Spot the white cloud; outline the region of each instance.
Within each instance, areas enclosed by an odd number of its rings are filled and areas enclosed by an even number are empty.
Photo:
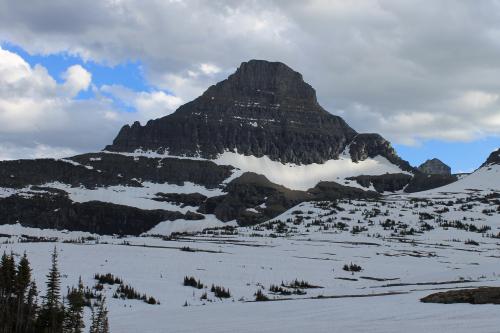
[[[206,75],[211,75],[219,73],[221,70],[219,67],[213,64],[204,63],[200,65],[200,70]]]
[[[88,89],[91,82],[92,77],[91,73],[84,68],[80,65],[73,65],[68,68],[63,74],[63,78],[65,79],[64,88],[69,94],[72,97],[77,95],[80,91]]]
[[[462,95],[461,101],[466,107],[476,109],[482,109],[491,105],[497,101],[499,97],[499,94],[494,94],[488,93],[481,91],[467,91]]]
[[[127,97],[118,97],[141,112],[125,114],[113,109],[109,100],[104,97],[95,101],[95,112],[108,123],[128,121],[132,116],[156,117],[171,112],[177,102],[190,100],[198,96],[210,85],[224,78],[242,62],[253,58],[282,61],[303,74],[305,79],[317,90],[319,103],[333,113],[340,113],[350,125],[359,131],[378,132],[395,143],[417,144],[428,139],[451,140],[473,140],[487,136],[500,136],[500,80],[500,59],[498,55],[498,32],[500,28],[500,2],[491,0],[477,2],[436,0],[423,6],[419,0],[396,1],[392,0],[367,1],[317,0],[179,1],[147,1],[129,0],[95,2],[90,6],[82,0],[41,2],[28,5],[21,1],[0,0],[0,20],[0,40],[15,43],[32,53],[47,54],[65,52],[106,64],[114,64],[130,60],[141,60],[146,78],[158,91],[131,94]],[[33,95],[46,96],[37,100],[49,110],[59,103],[58,93],[61,89],[42,67],[31,67],[9,54],[8,74],[1,74],[0,91],[9,91],[14,95],[25,96],[24,90],[31,90],[31,97],[22,103],[11,98],[4,101],[24,110],[37,104]],[[75,75],[83,80],[72,81],[73,92],[86,88],[84,75]],[[13,128],[33,128],[19,120]],[[34,110],[29,121],[43,120]],[[4,117],[16,117],[4,112]]]
[[[16,144],[8,143],[0,144],[0,160],[30,159],[39,158],[61,158],[71,156],[76,154],[77,152],[67,147],[50,146],[48,145],[37,143],[36,142],[30,146],[20,146]]]
[[[136,120],[144,121],[171,113],[181,104],[182,100],[175,96],[169,95],[162,91],[144,92],[137,92],[118,86],[95,88],[96,98],[87,100],[79,100],[73,99],[80,91],[88,89],[91,83],[91,74],[80,65],[71,66],[63,74],[65,81],[59,85],[43,66],[37,65],[32,67],[20,56],[12,52],[0,48],[0,125],[0,159],[8,159],[26,157],[34,158],[52,156],[65,156],[79,152],[99,150],[112,141],[121,126]],[[131,111],[115,106],[116,102],[130,106]],[[110,93],[113,99],[100,95],[101,91]]]
[[[137,111],[133,115],[134,119],[143,122],[161,117],[169,114],[173,112],[183,103],[182,99],[176,96],[170,95],[162,91],[157,91],[147,92],[141,91],[137,92],[123,86],[117,85],[105,86],[107,85],[101,87],[100,92],[107,94],[125,104],[126,106],[131,107]],[[116,113],[114,113],[109,117],[115,117]]]

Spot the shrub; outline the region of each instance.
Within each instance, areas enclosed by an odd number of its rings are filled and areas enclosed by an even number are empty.
[[[255,298],[255,301],[259,301],[257,302],[264,301],[269,301],[269,298],[263,293],[261,289],[258,289],[256,293],[254,294]]]
[[[192,275],[191,277],[185,276],[184,279],[183,285],[193,287],[199,289],[203,289],[204,287],[200,280],[196,280]]]
[[[211,290],[211,292],[213,292],[215,296],[215,297],[222,298],[230,298],[231,296],[229,289],[225,289],[224,287],[212,285]]]
[[[345,264],[343,267],[344,272],[345,271],[354,272],[360,272],[362,269],[362,267],[358,265],[351,263],[350,264],[350,265]]]
[[[306,289],[319,288],[323,288],[320,286],[313,285],[308,282],[303,280],[299,281],[300,280],[296,279],[295,280],[291,282],[287,285],[282,282],[281,286],[283,287],[295,289]]]
[[[99,281],[98,282],[101,284],[107,284],[112,285],[117,284],[121,284],[123,283],[122,279],[119,278],[110,273],[104,274],[97,274],[97,272],[94,276],[94,279]]]
[[[291,291],[287,290],[280,286],[275,285],[271,285],[269,289],[270,291],[270,292],[278,294],[288,296],[286,295],[291,295],[292,293]]]
[[[465,244],[470,245],[479,246],[479,243],[477,241],[470,239],[469,239],[465,241]]]

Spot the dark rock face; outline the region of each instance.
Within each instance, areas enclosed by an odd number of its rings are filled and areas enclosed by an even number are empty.
[[[364,160],[368,158],[373,158],[379,155],[384,157],[394,164],[399,166],[403,171],[414,171],[414,169],[408,162],[401,159],[396,153],[390,143],[378,134],[358,134],[350,144],[349,149],[350,154],[353,161],[356,162]]]
[[[198,207],[206,201],[207,197],[199,193],[191,193],[187,194],[181,193],[157,193],[155,198],[152,200],[170,202],[183,207],[189,206],[194,207]]]
[[[168,151],[171,155],[201,156],[207,158],[213,158],[226,150],[259,157],[266,155],[273,160],[298,164],[321,163],[331,159],[336,159],[348,144],[356,137],[357,133],[345,123],[343,119],[327,112],[318,104],[314,89],[302,80],[302,76],[282,63],[252,60],[241,64],[237,71],[226,79],[211,87],[200,97],[180,107],[174,114],[158,119],[149,121],[144,127],[137,122],[131,126],[127,125],[122,128],[112,145],[105,147],[110,151],[125,151],[129,152],[139,149],[163,152]],[[353,160],[357,161],[380,154],[406,169],[412,168],[397,156],[388,142],[378,135],[368,134],[360,134],[351,146]]]
[[[318,201],[332,201],[337,200],[342,198],[347,199],[374,199],[379,197],[379,193],[372,191],[365,191],[357,188],[346,186],[341,185],[335,182],[325,182],[327,181],[318,183],[314,188],[308,190],[309,194],[313,195],[313,200]]]
[[[408,185],[405,189],[405,192],[410,193],[424,191],[436,188],[447,185],[454,182],[459,179],[454,175],[431,175],[420,173],[416,173],[411,180]]]
[[[419,166],[418,169],[423,173],[431,175],[439,175],[450,176],[451,174],[451,168],[447,165],[435,157],[434,159],[428,160]]]
[[[369,188],[371,184],[378,193],[390,192],[394,192],[398,191],[403,190],[406,185],[411,181],[413,175],[403,174],[386,174],[382,175],[375,175],[377,176],[364,175],[353,177],[348,178],[348,179],[357,181],[357,183],[366,188]]]
[[[263,222],[278,215],[297,204],[304,201],[312,199],[312,196],[303,191],[295,191],[273,183],[263,176],[248,172],[230,182],[226,188],[227,194],[222,196],[208,198],[206,202],[201,206],[199,212],[203,213],[214,214],[222,221],[226,221],[237,220],[240,225],[251,225]]]
[[[190,182],[212,188],[218,187],[223,181],[231,175],[233,167],[229,166],[219,166],[212,162],[171,158],[153,158],[124,156],[117,154],[94,153],[75,156],[68,159],[82,165],[74,165],[65,161],[50,159],[5,161],[0,161],[0,187],[20,188],[31,185],[40,185],[56,181],[73,186],[83,186],[90,189],[103,186],[123,185],[141,187],[139,180],[157,183],[170,183],[182,185],[186,182]]]
[[[490,155],[486,161],[482,166],[482,167],[492,165],[500,165],[500,149],[498,149],[490,154]]]
[[[453,175],[434,175],[424,174],[417,171],[413,175],[403,174],[387,174],[374,176],[370,175],[363,175],[346,178],[350,180],[354,180],[363,187],[368,188],[373,185],[376,191],[380,193],[387,192],[394,192],[402,190],[407,193],[411,193],[429,190],[450,184],[458,180],[457,176]]]
[[[15,195],[5,198],[0,198],[0,221],[4,224],[20,224],[26,227],[64,229],[72,231],[84,231],[102,234],[138,235],[149,230],[162,221],[181,219],[193,220],[204,219],[202,215],[190,212],[185,214],[162,210],[142,210],[137,208],[95,201],[80,203],[73,202],[59,192],[49,194],[34,194],[31,198],[27,198]]]
[[[228,184],[226,195],[210,198],[200,207],[199,213],[206,213],[215,214],[220,220],[225,221],[237,220],[239,225],[253,225],[271,219],[284,212],[290,208],[304,201],[311,201],[336,200],[341,198],[358,199],[374,198],[378,197],[378,193],[369,191],[365,191],[355,188],[344,186],[334,182],[322,182],[313,188],[306,191],[301,191],[291,190],[283,186],[272,183],[264,176],[248,172]]]
[[[436,303],[451,304],[458,303],[481,304],[500,304],[500,287],[484,287],[482,288],[471,289],[453,290],[432,294],[421,299],[421,302],[428,303]]]

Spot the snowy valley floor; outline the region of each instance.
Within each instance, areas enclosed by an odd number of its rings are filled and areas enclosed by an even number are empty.
[[[0,226],[0,251],[12,251],[17,255],[28,254],[41,296],[44,292],[44,281],[50,265],[50,252],[57,245],[63,285],[75,285],[81,275],[86,286],[95,286],[94,273],[113,273],[140,292],[156,298],[162,304],[150,305],[138,300],[125,300],[112,298],[117,285],[105,285],[111,332],[392,332],[500,332],[500,306],[459,304],[448,305],[420,303],[420,298],[437,291],[480,286],[500,286],[500,220],[497,209],[497,194],[486,196],[473,193],[453,201],[422,195],[416,200],[395,196],[382,201],[344,201],[337,203],[303,203],[270,222],[255,227],[211,229],[203,233],[173,237],[149,236],[120,238],[79,233],[32,229],[9,225]],[[232,297],[219,299],[210,291],[212,284],[229,289]],[[185,276],[191,276],[205,285],[200,289],[182,285]],[[272,301],[255,303],[255,293],[259,290]],[[343,267],[351,264],[360,266],[360,272],[345,271]],[[281,291],[271,292],[270,285],[282,286]],[[80,237],[89,237],[82,243],[71,243]],[[45,237],[46,243],[30,236]],[[205,292],[208,299],[201,299]]]

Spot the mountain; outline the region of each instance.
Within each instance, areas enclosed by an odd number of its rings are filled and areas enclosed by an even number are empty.
[[[228,78],[210,87],[201,96],[177,109],[173,114],[148,122],[143,126],[138,122],[123,127],[113,142],[100,152],[84,154],[62,159],[0,161],[0,223],[19,223],[26,226],[88,231],[109,234],[141,234],[171,221],[194,225],[199,229],[226,224],[252,225],[271,219],[303,201],[377,198],[380,194],[422,191],[448,184],[456,180],[453,176],[424,174],[399,157],[388,141],[375,133],[358,133],[341,118],[326,111],[318,103],[314,89],[304,81],[301,75],[282,63],[257,60],[245,62]]]
[[[426,174],[435,174],[448,176],[451,175],[451,168],[440,160],[436,158],[435,158],[428,160],[419,166],[418,169],[422,172]]]
[[[236,71],[226,79],[212,86],[198,98],[182,106],[174,114],[158,119],[149,121],[144,127],[137,122],[123,127],[111,145],[107,146],[105,150],[117,152],[151,151],[178,156],[194,156],[206,158],[214,158],[227,151],[259,157],[266,156],[273,161],[300,164],[322,163],[338,157],[350,143],[350,152],[354,162],[381,155],[406,170],[412,169],[409,164],[399,158],[386,140],[375,134],[366,134],[358,135],[343,119],[324,110],[318,103],[315,90],[303,80],[302,75],[282,63],[257,60],[242,63]]]

